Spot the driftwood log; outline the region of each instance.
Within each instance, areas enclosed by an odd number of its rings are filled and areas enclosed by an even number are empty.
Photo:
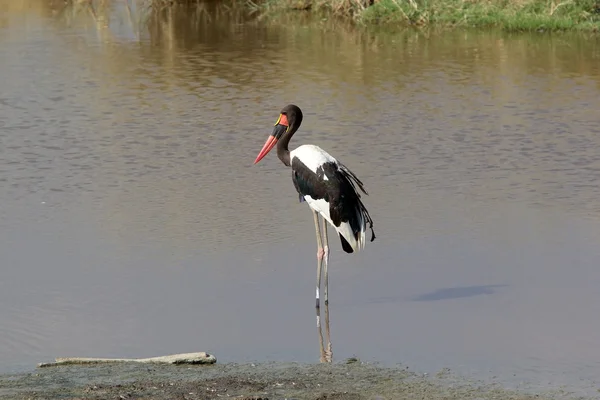
[[[108,363],[122,363],[126,362],[149,363],[176,364],[212,364],[216,363],[216,357],[205,352],[198,352],[196,353],[188,353],[148,358],[134,359],[136,358],[124,359],[98,358],[83,358],[79,357],[57,358],[56,357],[55,362],[39,363],[37,367],[47,367],[63,365],[91,364]]]

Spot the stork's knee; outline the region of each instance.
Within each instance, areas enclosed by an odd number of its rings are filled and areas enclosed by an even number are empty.
[[[322,260],[325,254],[325,250],[323,248],[319,248],[317,252],[317,256],[318,260]]]
[[[325,246],[323,250],[323,255],[325,256],[329,256],[330,251],[328,246]]]

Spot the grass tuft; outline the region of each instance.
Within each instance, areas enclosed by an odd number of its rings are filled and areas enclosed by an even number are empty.
[[[471,0],[380,0],[360,14],[359,21],[366,24],[398,23],[421,26],[428,25],[437,25],[459,27],[500,27],[507,31],[543,31],[584,30],[591,31],[600,29],[600,5],[593,0],[565,0],[560,2],[544,0],[489,0],[485,1]]]

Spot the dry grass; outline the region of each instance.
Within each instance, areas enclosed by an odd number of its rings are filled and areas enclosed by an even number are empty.
[[[337,15],[348,16],[354,18],[360,15],[367,9],[374,4],[374,0],[265,0],[257,4],[252,0],[247,1],[254,7],[268,13],[274,13],[286,10],[307,10],[319,12],[328,12]]]

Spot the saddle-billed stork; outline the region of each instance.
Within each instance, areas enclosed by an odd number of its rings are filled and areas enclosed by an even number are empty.
[[[327,223],[331,224],[338,234],[344,251],[350,253],[363,249],[366,243],[367,222],[371,231],[371,243],[375,238],[372,219],[362,201],[356,186],[364,193],[368,194],[359,178],[344,165],[318,146],[312,145],[302,145],[290,152],[288,146],[291,138],[301,125],[304,115],[298,106],[291,104],[284,107],[281,111],[272,133],[268,138],[254,162],[256,165],[276,144],[278,158],[287,166],[292,168],[292,180],[301,202],[305,201],[313,212],[318,247],[317,258],[316,308],[319,308],[319,293],[322,269],[325,277],[324,288],[324,302],[328,305],[328,271],[329,251],[327,231]],[[323,218],[323,236],[321,233],[319,215]]]

